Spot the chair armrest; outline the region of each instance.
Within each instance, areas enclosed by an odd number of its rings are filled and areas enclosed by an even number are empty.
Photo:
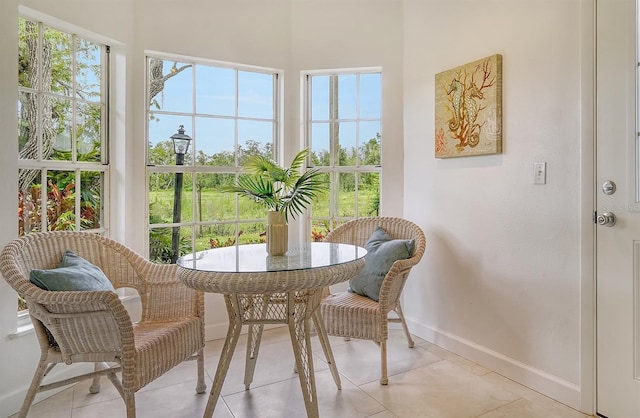
[[[409,259],[397,260],[393,263],[389,271],[383,279],[380,290],[379,297],[379,303],[381,314],[385,315],[396,307],[397,302],[399,299],[411,269],[420,260],[413,257],[409,258]]]
[[[104,353],[113,357],[112,361],[123,352],[133,352],[135,348],[131,318],[116,293],[109,291],[46,291],[33,286],[27,297],[31,317],[37,321],[48,330],[60,350],[64,361],[68,364],[78,361],[88,361],[83,357],[88,353]],[[78,333],[77,329],[82,329],[83,333]]]

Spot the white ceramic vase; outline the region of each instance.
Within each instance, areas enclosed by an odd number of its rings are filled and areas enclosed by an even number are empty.
[[[279,211],[269,211],[267,215],[267,230],[266,241],[267,253],[272,256],[282,255],[286,253],[288,249],[288,225],[285,219],[283,212]]]

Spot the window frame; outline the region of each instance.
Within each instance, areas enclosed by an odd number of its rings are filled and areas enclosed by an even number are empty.
[[[18,97],[23,93],[51,96],[70,100],[74,109],[78,108],[75,103],[85,103],[98,104],[100,108],[100,161],[77,161],[77,139],[73,128],[71,133],[72,159],[68,161],[46,159],[42,159],[43,136],[41,135],[42,123],[37,123],[38,137],[38,152],[36,158],[32,159],[21,158],[19,153],[16,157],[18,170],[39,170],[40,184],[46,186],[47,171],[69,171],[74,173],[75,179],[80,178],[82,172],[98,172],[101,176],[99,214],[100,224],[98,228],[81,229],[81,181],[75,181],[74,197],[75,229],[108,235],[109,229],[110,182],[111,170],[109,151],[111,138],[110,130],[111,124],[110,114],[111,64],[111,51],[110,40],[31,9],[19,6],[18,21],[27,20],[38,24],[38,56],[42,55],[42,46],[43,28],[49,28],[64,33],[72,38],[73,50],[72,54],[73,82],[72,92],[75,92],[77,71],[75,59],[75,53],[78,39],[100,46],[101,71],[100,86],[100,99],[97,103],[83,100],[74,94],[67,96],[44,90],[41,82],[37,88],[17,84]],[[16,331],[9,334],[7,338],[13,338],[32,331],[33,329],[28,309],[17,310]],[[38,231],[48,231],[46,211],[42,212]],[[40,207],[47,207],[47,187],[41,187]],[[38,99],[38,114],[42,114],[42,100]],[[16,122],[20,121],[19,107],[16,107]],[[72,127],[75,127],[75,117],[72,116]],[[19,192],[17,183],[15,193]],[[41,58],[38,65],[42,65]],[[16,140],[20,137],[16,134]]]
[[[46,186],[47,172],[56,171],[73,171],[77,179],[84,172],[98,172],[102,174],[100,210],[100,227],[93,229],[81,229],[81,223],[80,210],[81,182],[75,181],[75,229],[101,233],[105,233],[109,230],[107,211],[109,195],[109,139],[110,115],[109,102],[110,76],[110,46],[103,41],[84,35],[78,35],[76,31],[63,25],[57,25],[51,24],[41,17],[33,17],[27,14],[20,14],[18,19],[24,19],[37,23],[39,27],[39,43],[38,52],[40,56],[43,30],[44,26],[69,35],[72,39],[74,55],[75,58],[76,40],[80,38],[93,43],[101,47],[101,72],[99,105],[101,110],[100,149],[100,162],[78,161],[77,155],[75,131],[71,133],[72,160],[54,160],[42,158],[43,137],[41,133],[42,125],[37,124],[38,136],[38,156],[33,159],[23,159],[18,155],[18,170],[40,170],[41,184]],[[18,92],[34,94],[40,96],[45,95],[67,99],[72,103],[72,108],[77,108],[76,103],[88,103],[78,98],[75,94],[68,96],[56,94],[46,90],[41,86],[35,87],[25,87],[18,84]],[[46,215],[43,211],[40,221],[40,231],[48,230]],[[41,205],[45,208],[47,203],[46,187],[41,188]],[[73,87],[71,91],[75,91],[75,76],[76,72],[74,59],[72,64],[73,72]],[[38,114],[42,114],[42,100],[38,99]],[[71,126],[75,126],[75,112],[73,113]],[[38,61],[42,66],[42,58]]]
[[[331,227],[359,217],[358,198],[358,188],[356,188],[354,207],[354,216],[337,216],[338,191],[333,185],[337,182],[336,177],[343,173],[354,174],[356,186],[359,181],[359,175],[366,173],[377,173],[379,181],[379,195],[381,199],[382,171],[383,156],[381,152],[379,165],[362,165],[356,156],[356,165],[348,166],[341,166],[335,163],[338,156],[338,140],[334,136],[333,124],[339,124],[345,120],[358,123],[372,121],[379,121],[380,127],[380,150],[382,150],[383,135],[383,114],[384,110],[382,88],[383,90],[383,74],[382,67],[375,66],[373,67],[365,67],[301,71],[301,85],[302,97],[301,118],[303,122],[302,133],[305,148],[312,149],[312,125],[315,120],[312,117],[312,88],[311,77],[322,76],[338,77],[342,75],[355,75],[357,79],[357,114],[355,118],[349,118],[341,119],[333,114],[334,110],[329,109],[330,139],[330,165],[316,167],[322,172],[329,173],[330,183],[330,202],[328,223]],[[380,74],[380,113],[378,118],[360,118],[360,84],[359,77],[364,74]],[[303,234],[308,237],[312,236],[313,226],[314,221],[327,219],[323,217],[315,217],[311,208],[306,214],[303,229]],[[356,149],[363,144],[358,132],[356,143]],[[313,166],[312,162],[309,158],[308,165]],[[328,100],[338,100],[339,96]],[[379,200],[378,211],[382,205]]]
[[[241,218],[238,207],[241,197],[235,195],[235,218],[230,220],[198,221],[194,219],[190,220],[182,220],[178,223],[150,223],[150,186],[149,181],[151,174],[168,173],[173,174],[177,173],[190,174],[193,182],[191,193],[196,194],[196,174],[231,174],[237,177],[243,171],[238,161],[238,153],[235,154],[235,166],[221,166],[199,165],[195,163],[194,152],[194,147],[190,146],[188,152],[192,164],[187,164],[187,157],[184,165],[155,165],[150,163],[149,152],[149,114],[179,115],[190,119],[192,128],[196,118],[203,115],[212,118],[211,114],[198,113],[194,105],[191,112],[184,112],[155,110],[151,111],[149,105],[149,59],[157,59],[194,65],[197,72],[197,66],[211,66],[219,68],[234,70],[236,74],[235,83],[235,114],[224,118],[236,121],[234,141],[234,147],[239,147],[237,123],[238,120],[250,121],[255,120],[264,121],[268,119],[238,116],[238,72],[253,72],[273,75],[273,140],[271,144],[275,163],[281,164],[283,160],[283,136],[284,125],[282,116],[284,96],[283,70],[217,60],[152,51],[145,51],[145,126],[144,130],[146,143],[144,156],[146,165],[145,194],[146,233],[145,238],[148,255],[150,251],[150,233],[152,229],[182,227],[188,227],[192,229],[191,251],[197,251],[196,238],[196,230],[199,226],[222,225],[233,225],[237,237],[240,226],[245,223],[253,223],[266,222],[266,211],[263,217],[253,219]],[[196,72],[192,76],[192,96],[194,103],[197,99]],[[194,138],[194,133],[187,130],[186,134]],[[168,139],[173,132],[167,132]],[[192,198],[193,203],[195,207],[196,198]],[[196,208],[192,207],[193,214]]]

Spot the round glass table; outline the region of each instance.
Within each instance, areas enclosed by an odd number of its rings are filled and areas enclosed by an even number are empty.
[[[254,244],[217,248],[186,255],[178,259],[178,275],[185,285],[200,291],[223,294],[229,318],[229,326],[205,412],[204,418],[212,417],[225,378],[243,325],[249,325],[244,383],[247,390],[252,382],[264,324],[287,324],[289,329],[295,360],[308,417],[319,417],[310,340],[310,329],[312,320],[336,385],[340,390],[341,384],[329,342],[318,307],[324,288],[348,280],[360,272],[364,265],[364,257],[367,253],[364,248],[348,244],[313,242],[290,250],[283,256],[268,256],[265,244]]]

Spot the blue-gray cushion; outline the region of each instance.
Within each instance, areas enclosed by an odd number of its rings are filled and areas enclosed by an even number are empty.
[[[30,272],[30,281],[39,287],[45,290],[56,291],[89,291],[106,290],[115,291],[112,284],[99,267],[82,258],[70,250],[66,250],[61,261],[56,268],[48,270],[34,269]]]
[[[381,227],[377,227],[365,245],[367,252],[365,259],[365,265],[360,274],[352,278],[349,282],[349,287],[348,291],[362,295],[378,301],[381,285],[384,278],[395,261],[397,260],[410,258],[413,253],[415,245],[415,240],[399,239],[393,239]]]

